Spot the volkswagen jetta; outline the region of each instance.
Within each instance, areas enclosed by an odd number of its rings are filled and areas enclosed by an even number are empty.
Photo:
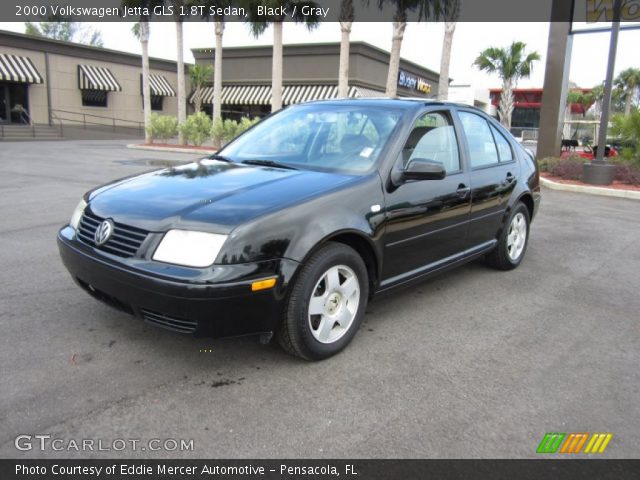
[[[274,333],[285,350],[306,359],[322,359],[341,351],[351,340],[361,324],[368,301],[376,294],[387,292],[483,256],[492,267],[507,271],[518,266],[526,253],[530,224],[541,200],[537,163],[500,124],[477,109],[455,104],[395,99],[362,99],[312,102],[288,108],[264,120],[212,156],[190,164],[122,179],[87,192],[73,213],[69,224],[61,229],[57,239],[62,260],[78,285],[96,298],[158,326],[179,332],[216,337],[257,334],[268,340]]]

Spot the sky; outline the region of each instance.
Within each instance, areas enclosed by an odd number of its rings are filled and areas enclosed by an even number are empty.
[[[537,51],[543,59],[534,65],[531,78],[521,80],[518,87],[543,87],[549,24],[541,22],[515,23],[482,23],[460,22],[457,26],[453,42],[450,76],[455,84],[469,84],[477,88],[496,88],[500,86],[499,78],[477,70],[471,65],[481,50],[491,46],[505,47],[514,41],[525,41],[528,51]],[[574,37],[570,79],[584,89],[600,83],[605,79],[609,40],[609,33],[578,34]],[[441,50],[444,27],[442,23],[410,23],[406,29],[402,50],[403,57],[432,70],[439,71]],[[339,23],[325,22],[310,33],[304,26],[287,23],[284,29],[284,43],[338,42],[340,38]],[[105,47],[139,54],[141,50],[139,44],[131,33],[131,23],[87,23],[101,31]],[[176,60],[175,25],[170,22],[155,22],[151,25],[150,56]],[[351,41],[364,41],[388,51],[390,47],[392,30],[391,23],[378,23],[354,22]],[[193,62],[191,48],[213,47],[214,43],[214,31],[212,22],[186,22],[184,26],[185,40],[184,61]],[[640,67],[640,30],[621,31],[616,62],[616,73],[628,67]],[[249,32],[247,25],[238,23],[227,23],[224,39],[224,46],[268,45],[272,43],[272,30],[268,29],[263,35],[256,39]],[[0,29],[24,32],[24,23],[0,23]]]

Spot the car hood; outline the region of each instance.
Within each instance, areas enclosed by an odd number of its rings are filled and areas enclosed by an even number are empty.
[[[151,231],[161,231],[178,226],[186,228],[203,224],[207,224],[207,230],[223,233],[230,231],[233,227],[258,217],[301,202],[325,192],[340,188],[350,182],[357,181],[358,177],[337,174],[256,166],[249,166],[213,160],[203,161],[144,174],[108,184],[92,192],[89,201],[91,211],[98,216]]]

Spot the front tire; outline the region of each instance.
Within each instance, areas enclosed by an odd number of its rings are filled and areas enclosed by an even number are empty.
[[[288,299],[281,326],[277,333],[278,342],[290,354],[309,360],[320,360],[336,354],[346,347],[355,335],[364,316],[369,294],[369,281],[366,267],[362,259],[356,251],[344,244],[329,242],[312,255],[303,267],[293,285]]]
[[[522,261],[524,257],[528,243],[529,235],[530,218],[528,209],[523,203],[519,202],[512,211],[508,219],[505,223],[505,227],[501,233],[496,248],[487,255],[487,263],[494,268],[501,270],[511,270],[516,268]]]

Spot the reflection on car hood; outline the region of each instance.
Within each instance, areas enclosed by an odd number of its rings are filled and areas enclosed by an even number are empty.
[[[297,203],[357,179],[351,176],[329,173],[250,166],[211,160],[204,160],[199,162],[140,175],[107,185],[93,192],[90,198],[90,209],[98,216],[153,231],[165,230],[176,224],[206,223],[227,231],[235,226],[260,216]]]

